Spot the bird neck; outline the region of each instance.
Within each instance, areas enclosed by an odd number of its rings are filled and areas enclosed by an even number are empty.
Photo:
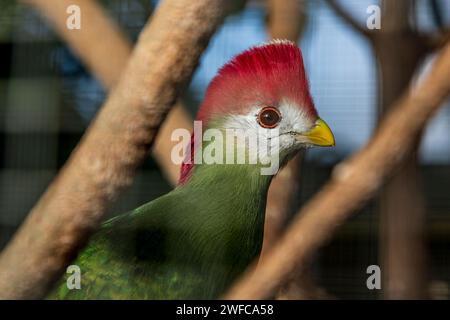
[[[242,164],[201,164],[196,166],[187,187],[195,188],[197,192],[202,191],[207,195],[213,195],[214,198],[227,200],[232,203],[237,202],[241,206],[246,202],[255,202],[257,199],[261,201],[266,198],[268,188],[273,176],[261,174],[260,166],[256,165]]]
[[[272,176],[262,175],[257,165],[207,165],[203,164],[196,166],[190,179],[182,188],[186,188],[186,195],[197,198],[189,200],[197,202],[196,219],[209,226],[207,230],[213,230],[215,241],[221,242],[220,246],[228,245],[232,247],[238,245],[237,250],[248,252],[249,257],[243,257],[244,260],[253,259],[259,252],[262,242],[267,192]]]
[[[238,221],[241,226],[248,225],[250,229],[258,220],[258,224],[263,224],[264,214],[268,189],[273,176],[262,175],[259,166],[255,165],[238,165],[234,164],[228,165],[224,164],[220,165],[216,164],[210,165],[202,164],[195,167],[193,174],[189,183],[189,187],[195,189],[195,194],[211,203],[202,203],[202,206],[210,211],[202,210],[199,214],[207,215],[209,219],[217,217],[219,223],[223,224],[221,228],[227,228],[227,225],[222,223],[229,223],[228,217],[233,221]],[[234,228],[233,223],[228,226]]]
[[[194,210],[189,213],[189,223],[193,226],[182,241],[192,243],[193,250],[189,252],[189,257],[183,258],[181,252],[179,256],[186,260],[192,259],[201,265],[201,272],[208,283],[215,284],[207,290],[213,295],[222,290],[232,281],[259,255],[262,245],[267,194],[268,189],[272,176],[261,176],[259,168],[253,165],[204,165],[196,165],[189,181],[184,185],[179,187],[185,196],[190,196],[189,203],[194,203]]]
[[[265,175],[261,175],[260,167],[256,165],[240,164],[214,164],[210,165],[204,164],[196,165],[191,178],[185,188],[196,190],[188,194],[195,194],[197,198],[195,200],[200,202],[204,208],[208,208],[208,210],[201,210],[197,214],[206,216],[204,218],[224,228],[231,227],[235,227],[234,222],[241,228],[247,228],[246,232],[251,231],[255,228],[259,230],[263,228],[265,207],[268,189],[273,176]],[[228,226],[225,224],[232,224]]]

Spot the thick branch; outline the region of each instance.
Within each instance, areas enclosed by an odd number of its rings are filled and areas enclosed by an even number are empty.
[[[132,44],[116,23],[112,21],[100,5],[95,0],[60,0],[56,1],[40,0],[22,0],[23,2],[31,5],[44,15],[58,33],[92,72],[95,77],[101,82],[106,89],[111,89],[118,81],[126,65],[131,54]],[[170,136],[174,128],[192,129],[191,117],[179,102],[168,115],[160,129],[153,147],[153,154],[168,180],[174,185],[178,180],[180,167],[173,163],[170,158],[171,146]],[[79,5],[81,12],[81,30],[71,30],[66,27],[66,20],[68,16],[65,9],[71,5]],[[98,40],[101,34],[101,41]]]
[[[356,31],[360,33],[362,35],[368,38],[370,38],[372,34],[369,30],[362,25],[340,4],[335,0],[325,0],[325,1],[335,12],[338,15],[350,26]]]
[[[352,213],[373,197],[378,189],[410,153],[414,149],[417,137],[435,112],[450,94],[450,44],[448,44],[435,62],[430,72],[420,85],[414,90],[395,103],[390,113],[385,117],[371,141],[359,152],[336,168],[330,181],[299,213],[297,218],[279,242],[270,253],[264,264],[259,265],[257,271],[253,273],[248,273],[231,289],[225,298],[234,299],[255,299],[269,297],[281,285],[285,282],[291,272],[299,266],[304,266],[308,259]]]
[[[42,298],[61,274],[66,266],[76,255],[90,234],[98,225],[107,206],[123,188],[129,185],[134,175],[136,167],[143,161],[159,126],[183,87],[188,81],[210,37],[223,18],[225,0],[166,0],[161,3],[151,20],[145,27],[139,38],[138,43],[120,80],[96,118],[60,173],[34,208],[18,232],[0,257],[0,298]]]
[[[286,39],[297,42],[305,27],[307,18],[306,9],[306,4],[305,0],[267,0],[268,19],[267,24],[268,32],[272,39]]]
[[[426,202],[423,195],[419,166],[416,155],[420,141],[421,135],[418,135],[414,150],[410,156],[406,158],[390,180],[383,188],[380,194],[379,202],[380,214],[380,243],[379,248],[381,265],[383,272],[383,294],[384,298],[405,299],[425,298],[427,294],[427,255],[424,237],[424,222],[426,215]],[[415,2],[408,0],[390,1],[386,0],[381,3],[383,9],[384,21],[382,29],[378,31],[374,40],[373,47],[378,61],[379,93],[379,111],[381,116],[385,115],[393,104],[409,86],[412,78],[418,67],[425,57],[427,53],[421,38],[413,28],[410,18],[413,11]]]
[[[172,108],[160,128],[156,137],[152,150],[153,155],[159,165],[162,169],[165,177],[172,185],[176,185],[179,179],[180,173],[180,166],[172,161],[171,154],[172,150],[176,143],[170,139],[174,129],[185,129],[189,131],[193,131],[193,121],[191,116],[186,109],[181,100],[179,100]]]
[[[425,43],[430,51],[438,50],[445,46],[445,45],[449,40],[450,42],[450,28],[447,28],[427,35],[423,35],[423,38]]]
[[[394,1],[384,0],[381,2],[382,10],[382,26],[381,30],[386,33],[394,32],[405,31],[411,30],[411,25],[410,20],[411,14],[414,8],[415,0],[398,0]]]

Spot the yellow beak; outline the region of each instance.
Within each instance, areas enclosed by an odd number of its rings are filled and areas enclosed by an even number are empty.
[[[309,131],[303,134],[302,135],[305,140],[311,144],[316,146],[320,146],[327,147],[335,145],[335,141],[334,136],[331,130],[325,121],[319,118],[315,123],[314,127]]]

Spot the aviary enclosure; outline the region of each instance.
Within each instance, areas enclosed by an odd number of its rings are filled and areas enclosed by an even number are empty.
[[[450,90],[450,1],[440,0],[160,0],[0,0],[0,249],[0,299],[39,299],[48,297],[62,276],[69,290],[83,292],[85,272],[74,260],[105,220],[138,207],[173,190],[180,176],[180,164],[173,161],[173,131],[184,128],[190,131],[209,84],[221,66],[241,52],[274,39],[287,39],[300,47],[314,105],[333,130],[336,147],[303,149],[274,177],[268,190],[262,251],[216,298],[244,299],[450,299],[450,116],[448,107]],[[199,197],[219,202],[223,194],[206,194]],[[245,208],[254,198],[240,199]],[[243,83],[242,92],[253,90]],[[240,249],[231,253],[238,258]]]

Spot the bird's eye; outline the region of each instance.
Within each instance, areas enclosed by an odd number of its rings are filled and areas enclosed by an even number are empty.
[[[274,128],[277,126],[281,119],[281,114],[276,107],[264,107],[259,113],[257,116],[257,120],[260,125],[265,128],[270,128],[268,129]]]

